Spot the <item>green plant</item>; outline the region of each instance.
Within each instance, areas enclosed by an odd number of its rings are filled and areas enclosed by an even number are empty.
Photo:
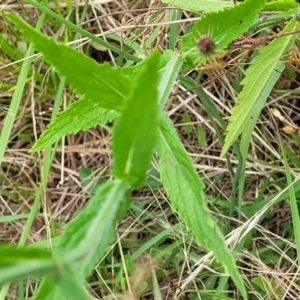
[[[207,0],[192,9],[208,12],[205,17],[195,23],[192,31],[183,37],[179,54],[169,50],[162,54],[155,50],[149,57],[142,61],[135,56],[125,52],[123,56],[137,63],[133,67],[113,68],[107,64],[99,64],[81,53],[50,38],[46,37],[13,14],[5,14],[5,17],[18,27],[22,33],[32,44],[28,50],[28,55],[33,53],[32,47],[43,54],[43,58],[49,65],[53,65],[70,85],[74,91],[83,96],[80,100],[73,103],[52,122],[33,147],[32,151],[40,150],[57,142],[66,135],[114,121],[112,151],[114,159],[112,172],[114,179],[101,185],[90,200],[88,205],[65,228],[51,254],[41,249],[0,247],[1,284],[27,276],[39,276],[44,277],[33,299],[60,299],[64,296],[73,299],[89,299],[89,295],[83,285],[84,281],[104,254],[107,247],[114,239],[114,230],[116,222],[124,216],[130,205],[130,190],[139,188],[145,179],[154,152],[158,155],[160,176],[165,189],[171,201],[172,208],[177,211],[182,219],[201,245],[205,245],[214,255],[234,281],[243,298],[247,300],[247,292],[236,265],[233,253],[228,249],[222,233],[211,215],[206,203],[204,192],[205,186],[195,170],[190,157],[182,144],[170,119],[163,110],[178,76],[186,86],[195,87],[195,82],[183,79],[180,74],[182,68],[192,69],[223,53],[236,38],[250,30],[258,28],[256,24],[259,13],[271,5],[262,0],[248,0],[235,6],[228,2],[221,2],[220,6],[211,7]],[[239,165],[234,178],[235,190],[239,184],[239,208],[241,208],[244,186],[244,170],[252,131],[268,95],[278,79],[278,74],[284,69],[280,59],[292,46],[295,40],[295,34],[276,38],[259,52],[245,72],[245,76],[241,83],[243,87],[237,98],[238,103],[233,110],[227,129],[222,155],[226,155],[232,145],[239,159]],[[74,29],[118,53],[119,49],[71,24],[35,1],[27,1]],[[290,9],[289,15],[296,14],[295,3],[291,1],[273,1],[273,7],[282,9],[282,2]],[[298,24],[296,18],[287,18],[283,21],[289,20],[282,33],[297,30]],[[8,138],[3,130],[0,140],[2,147],[7,143]],[[8,118],[6,130],[10,130],[14,120]],[[184,6],[184,1],[177,1],[174,5]],[[235,143],[241,135],[240,144]],[[33,211],[32,219],[37,212]],[[231,8],[220,10],[226,6]]]

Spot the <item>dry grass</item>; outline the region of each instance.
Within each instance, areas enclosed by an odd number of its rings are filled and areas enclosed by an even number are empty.
[[[224,273],[212,261],[213,255],[202,250],[186,230],[183,224],[171,210],[163,190],[159,188],[146,188],[134,195],[134,207],[118,227],[119,239],[99,265],[90,281],[93,288],[95,299],[134,299],[132,295],[144,299],[154,299],[151,290],[140,296],[137,285],[151,279],[153,269],[161,271],[157,276],[164,299],[200,299],[199,288],[207,289],[207,279],[220,277]],[[27,239],[27,245],[40,241],[60,233],[64,224],[72,219],[90,198],[89,186],[84,186],[79,174],[83,168],[91,168],[93,172],[91,186],[101,178],[108,179],[111,161],[110,148],[110,128],[98,127],[66,138],[56,150],[47,183],[47,191],[42,197],[42,206]],[[294,240],[289,229],[291,222],[290,208],[287,201],[269,211],[263,211],[262,218],[258,218],[260,211],[250,215],[243,214],[241,221],[234,215],[230,220],[232,228],[227,241],[232,245],[236,243],[237,232],[248,227],[253,229],[252,237],[248,237],[245,243],[246,247],[237,253],[238,261],[249,290],[259,299],[299,299],[299,279]],[[51,80],[51,73],[48,67],[36,57],[32,65],[33,75],[27,85],[1,169],[2,192],[0,198],[0,216],[28,214],[32,207],[43,169],[44,153],[28,153],[29,149],[40,134],[49,125],[55,93]],[[231,203],[232,177],[226,159],[220,158],[221,146],[212,123],[196,93],[178,85],[168,105],[168,111],[176,126],[183,142],[193,159],[195,167],[207,185],[206,192],[209,197],[210,209],[221,226],[226,223],[228,210],[223,204],[219,205],[217,200],[221,198],[224,203]],[[249,153],[251,157],[246,163],[246,194],[245,203],[252,203],[256,198],[265,199],[284,189],[281,179],[285,171],[283,165],[279,139],[299,158],[299,145],[289,136],[280,131],[281,124],[272,114],[270,108],[276,107],[287,118],[300,126],[300,96],[281,90],[297,88],[297,84],[289,78],[282,78],[269,99],[254,132]],[[95,0],[89,2],[86,16],[82,26],[93,33],[106,37],[107,33],[118,33],[123,41],[129,39],[150,51],[155,47],[165,51],[168,47],[169,10],[165,9],[163,13],[154,18],[161,1],[124,1]],[[224,67],[226,68],[205,70],[201,84],[220,114],[227,120],[236,100],[235,80],[238,75],[238,65]],[[4,88],[0,90],[0,129],[3,124],[18,77],[21,61],[14,61],[1,50],[0,78]],[[137,266],[130,270],[132,278],[125,290],[117,279],[121,268],[129,268],[120,258],[120,254],[134,253],[160,233],[170,228],[162,243],[153,243],[137,261]],[[17,244],[24,229],[25,219],[0,223],[0,243]],[[113,53],[100,50],[83,38],[70,42],[100,62],[108,61],[113,65],[117,64]],[[19,1],[6,1],[0,5],[0,9],[13,11],[34,24],[40,12]],[[66,28],[55,23],[55,29],[49,20],[42,30],[45,34],[63,41]],[[177,21],[182,34],[195,16],[184,10],[182,20]],[[252,279],[264,278],[269,292],[267,296],[260,294]],[[165,265],[167,254],[160,256],[160,252],[170,245],[174,245],[174,259]],[[62,110],[74,95],[66,88],[61,104]],[[206,131],[206,141],[199,147],[198,130],[199,126]],[[78,11],[74,10],[76,20],[80,20],[80,13],[86,1],[78,1]],[[1,19],[1,26],[14,42],[16,34],[5,27],[5,22]],[[16,288],[12,287],[8,299],[18,299]],[[229,160],[234,170],[237,165],[237,158],[231,155]],[[291,169],[292,174],[299,174],[299,161]],[[149,36],[159,27],[154,40],[149,44]],[[28,296],[34,286],[27,281]],[[191,119],[187,122],[181,118],[185,113]],[[62,1],[60,10],[65,13],[66,5]],[[141,27],[140,33],[136,35],[136,27]],[[195,291],[185,294],[186,289]],[[22,40],[17,34],[15,39]],[[249,58],[250,52],[244,57]]]

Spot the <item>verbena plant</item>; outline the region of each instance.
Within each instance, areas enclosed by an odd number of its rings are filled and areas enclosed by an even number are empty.
[[[298,5],[293,1],[275,1],[267,3],[262,0],[247,0],[236,5],[228,1],[199,1],[191,6],[185,1],[164,0],[165,3],[206,13],[182,39],[179,53],[170,50],[162,53],[156,50],[142,61],[136,57],[125,52],[124,57],[135,62],[135,66],[114,68],[107,64],[99,64],[81,53],[42,34],[15,15],[6,12],[5,17],[16,26],[33,46],[35,50],[41,52],[46,63],[54,66],[70,85],[74,91],[83,97],[79,100],[73,103],[52,122],[31,150],[38,151],[58,141],[66,135],[114,121],[112,144],[113,163],[111,172],[114,179],[101,185],[84,209],[65,228],[52,252],[31,246],[18,248],[10,247],[0,247],[0,284],[4,284],[30,276],[43,278],[33,299],[60,299],[65,296],[69,299],[90,299],[89,293],[84,287],[84,283],[115,237],[115,225],[126,213],[130,205],[130,190],[139,188],[147,176],[147,169],[155,152],[158,156],[160,177],[173,207],[199,242],[213,252],[217,260],[231,277],[244,299],[247,299],[246,288],[238,271],[233,252],[228,249],[221,231],[212,217],[206,204],[204,191],[205,185],[197,173],[188,154],[180,140],[168,115],[163,109],[175,83],[179,77],[186,86],[193,86],[194,82],[185,80],[180,74],[182,69],[192,69],[224,52],[228,46],[240,36],[250,30],[254,31],[264,24],[257,18],[263,10],[284,10],[284,14],[286,25],[282,33],[297,30],[299,24],[294,16]],[[276,82],[278,70],[284,70],[280,58],[292,47],[296,36],[291,34],[276,38],[260,51],[247,70],[241,84],[243,88],[239,94],[228,125],[222,156],[233,146],[240,159],[240,168],[236,172],[236,179],[244,172],[246,158],[252,132],[269,93]],[[120,50],[63,19],[40,4],[32,0],[27,2],[34,5],[80,33],[118,53]],[[243,197],[243,177],[238,181],[240,197]],[[1,142],[8,143],[3,135]],[[11,120],[7,126],[13,126]]]

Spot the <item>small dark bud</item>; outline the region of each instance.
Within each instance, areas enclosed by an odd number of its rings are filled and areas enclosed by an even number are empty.
[[[203,35],[198,42],[198,46],[199,50],[202,54],[206,56],[211,55],[215,52],[216,47],[215,43],[212,39],[212,38],[207,35]]]

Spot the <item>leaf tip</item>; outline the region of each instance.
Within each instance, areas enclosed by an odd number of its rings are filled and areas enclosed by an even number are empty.
[[[39,140],[35,142],[33,146],[29,149],[29,153],[37,152],[37,151],[42,149],[42,147],[40,145]]]
[[[225,141],[225,143],[222,149],[221,153],[221,157],[224,157],[227,153],[231,145],[229,144]]]

